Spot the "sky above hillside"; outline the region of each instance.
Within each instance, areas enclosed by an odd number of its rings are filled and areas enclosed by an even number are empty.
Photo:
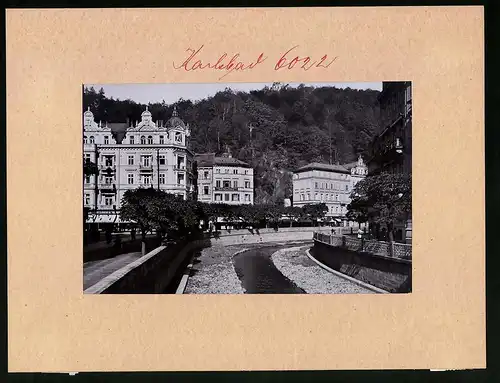
[[[273,84],[271,83],[192,83],[190,84],[87,84],[84,86],[89,87],[93,86],[97,91],[102,87],[107,97],[122,100],[130,99],[138,103],[144,104],[160,102],[164,99],[167,104],[171,104],[177,101],[181,98],[195,102],[195,101],[212,96],[219,91],[223,91],[227,86],[235,91],[243,91],[258,90]],[[340,88],[365,89],[382,90],[382,82],[331,82],[329,83],[304,83],[305,85],[317,87],[330,86]],[[289,83],[289,85],[295,87],[301,83]]]

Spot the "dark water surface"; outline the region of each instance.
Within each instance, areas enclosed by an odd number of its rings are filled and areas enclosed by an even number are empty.
[[[236,272],[247,294],[305,294],[305,291],[298,287],[281,273],[274,265],[270,257],[275,252],[284,247],[280,246],[275,246],[271,247],[266,247],[251,249],[236,255],[233,259]]]

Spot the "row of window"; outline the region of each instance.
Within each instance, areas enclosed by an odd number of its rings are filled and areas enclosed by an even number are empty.
[[[149,145],[153,144],[153,137],[148,135],[147,139],[145,136],[140,136],[140,144],[149,144]],[[182,133],[178,132],[174,132],[174,141],[180,143],[182,143]],[[168,141],[170,138],[170,134],[166,133],[168,134],[166,136],[160,135],[159,138],[159,144],[161,145],[165,144],[165,137]],[[135,137],[133,136],[129,136],[129,144],[135,144]]]
[[[230,188],[231,186],[231,181],[226,181],[216,180],[216,187],[219,188],[220,188],[222,184],[223,189],[224,188]],[[250,188],[251,186],[251,185],[250,181],[246,181],[244,182],[245,188]],[[234,179],[232,188],[238,188],[238,181]]]
[[[87,138],[87,136],[84,136],[84,144],[88,144],[87,143],[91,144],[95,143],[94,135]],[[109,137],[107,136],[104,137],[105,143],[109,143]]]
[[[240,200],[240,195],[235,193],[233,194],[226,193],[225,195],[224,193],[224,201],[229,202],[227,201],[239,202]],[[215,197],[215,201],[218,202],[223,201],[223,194],[221,193],[217,193],[213,196]],[[250,202],[251,200],[251,195],[249,194],[245,194],[244,198],[245,202]]]
[[[315,188],[318,189],[324,189],[341,190],[341,187],[342,185],[335,183],[331,183],[329,184],[325,182],[320,182],[322,183],[315,182]],[[347,183],[345,186],[345,190],[347,191],[349,190],[349,186]]]
[[[114,195],[104,195],[103,198],[104,205],[110,207],[115,204],[115,200]],[[91,197],[89,193],[85,193],[84,202],[85,205],[90,205],[91,203]]]
[[[153,155],[140,155],[140,163],[144,166],[151,166],[153,158]],[[115,156],[111,155],[104,155],[104,166],[113,166],[115,162]],[[159,165],[166,165],[167,163],[165,155],[158,155],[157,159]],[[127,162],[128,165],[135,165],[135,155],[128,155]],[[178,168],[181,168],[184,164],[184,157],[177,157]],[[90,160],[92,154],[88,153],[85,153],[85,161]]]
[[[345,207],[341,207],[337,206],[333,207],[333,205],[330,209],[330,212],[333,213],[342,213],[347,211],[347,208]]]
[[[339,179],[347,179],[350,174],[324,171],[313,170],[315,171],[304,172],[302,173],[297,173],[294,175],[295,179],[300,179],[311,178],[311,176],[315,177],[316,178]]]
[[[136,142],[144,145],[146,144],[151,145],[154,143],[153,136],[140,136],[140,139]],[[92,144],[95,143],[95,136],[88,136],[84,135],[83,140],[85,145],[86,143]],[[176,132],[174,135],[174,141],[182,144],[182,133]],[[165,144],[165,137],[166,136],[160,135],[159,138],[159,144],[161,145]],[[104,144],[110,144],[110,136],[104,136]],[[130,135],[129,140],[129,144],[135,144],[135,137]],[[170,140],[169,134],[167,134],[166,138]]]
[[[342,199],[340,197],[339,199],[339,194],[335,194],[335,200],[333,194],[321,194],[315,193],[315,197],[314,200],[327,201],[338,201]],[[310,195],[309,193],[305,194],[300,194],[300,200],[302,201],[307,200],[311,200]]]
[[[238,171],[238,169],[233,169],[232,172],[232,174],[239,174]],[[216,173],[220,174],[222,169],[218,168],[216,169]],[[226,168],[225,171],[225,173],[230,173],[230,169]],[[248,174],[248,170],[244,170],[244,173],[245,175]],[[204,172],[207,173],[209,172]],[[208,174],[207,177],[208,179]]]
[[[368,174],[367,169],[360,168],[356,167],[351,170],[351,173],[354,175],[366,175]]]
[[[152,184],[152,175],[139,175],[139,180],[141,184],[148,185]],[[108,185],[115,184],[116,180],[114,176],[106,176],[101,178],[101,182]],[[135,174],[129,173],[127,176],[127,184],[135,184]],[[166,184],[166,177],[165,173],[160,173],[158,179],[160,184]],[[183,184],[184,178],[184,174],[178,174],[177,181],[178,184]],[[85,183],[87,184],[91,183],[91,176],[87,175],[85,177]]]

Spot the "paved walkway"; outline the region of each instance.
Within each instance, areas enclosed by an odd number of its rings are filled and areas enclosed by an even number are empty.
[[[83,266],[83,288],[84,290],[92,286],[107,276],[141,257],[141,252],[136,252],[134,253],[123,254],[115,257],[103,260],[87,262]]]

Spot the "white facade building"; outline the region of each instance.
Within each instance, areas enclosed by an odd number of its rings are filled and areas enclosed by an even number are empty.
[[[254,204],[254,185],[253,170],[250,165],[231,156],[229,152],[221,156],[217,156],[213,153],[196,155],[195,158],[198,168],[198,200],[202,202],[211,203],[223,203],[232,205],[247,204]]]
[[[126,127],[125,136],[120,143],[116,141],[108,124],[96,123],[90,108],[83,114],[83,136],[84,158],[98,165],[99,175],[84,176],[84,206],[91,209],[87,222],[103,223],[108,222],[119,222],[118,214],[121,200],[127,190],[143,187],[152,187],[176,194],[185,199],[189,197],[193,185],[192,162],[193,154],[189,147],[190,128],[179,118],[175,106],[172,116],[165,125],[156,123],[152,119],[151,114],[147,108],[142,114],[140,122]]]
[[[318,163],[312,163],[295,170],[293,177],[293,206],[302,207],[307,204],[325,203],[328,209],[327,217],[339,220],[344,219],[347,212],[347,205],[351,202],[350,195],[355,184],[367,175],[367,168],[360,156],[357,162],[344,165],[334,165]]]

